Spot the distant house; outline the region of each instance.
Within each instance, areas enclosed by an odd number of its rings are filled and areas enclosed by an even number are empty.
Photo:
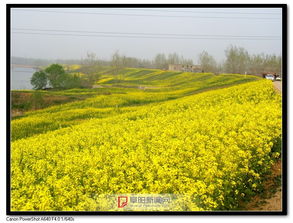
[[[193,72],[202,72],[202,70],[200,66],[198,65],[191,65],[175,64],[169,64],[168,70],[175,71]]]

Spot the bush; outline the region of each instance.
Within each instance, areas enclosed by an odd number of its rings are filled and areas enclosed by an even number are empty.
[[[83,79],[76,74],[66,74],[64,77],[63,87],[67,89],[74,88],[78,88],[82,86],[81,84],[82,80]]]

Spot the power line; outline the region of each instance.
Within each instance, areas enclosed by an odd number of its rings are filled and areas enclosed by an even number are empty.
[[[195,11],[171,10],[160,10],[146,9],[140,8],[134,9],[116,8],[112,8],[110,9],[106,8],[106,10],[113,10],[130,11],[142,11],[159,12],[176,12],[200,14],[212,13],[213,14],[237,14],[235,15],[241,14],[246,15],[244,14],[251,15],[281,15],[281,13],[271,13],[253,12],[235,12],[221,11],[223,12],[215,11]]]
[[[218,35],[212,34],[214,35],[204,34],[184,34],[164,33],[148,33],[128,32],[111,32],[93,31],[77,30],[51,29],[44,29],[24,28],[14,28],[11,30],[29,31],[48,32],[56,32],[75,33],[84,33],[103,34],[108,34],[127,35],[139,35],[166,36],[171,36],[190,37],[223,37],[242,38],[280,38],[280,36],[268,36],[260,35],[262,36],[256,35]]]
[[[239,38],[231,37],[227,38],[213,37],[176,37],[168,36],[164,37],[156,36],[138,36],[132,35],[128,36],[124,35],[98,35],[78,34],[70,34],[62,33],[64,34],[58,33],[46,33],[26,32],[13,32],[11,33],[20,34],[39,35],[58,36],[77,36],[96,37],[102,37],[129,38],[133,38],[140,39],[138,38],[157,39],[203,39],[208,40],[206,39],[213,40],[279,40],[281,39],[271,38]]]
[[[76,14],[80,14],[99,15],[112,15],[127,16],[146,17],[159,17],[178,18],[196,18],[201,19],[199,18],[216,19],[252,19],[271,20],[278,20],[281,18],[274,18],[266,17],[268,18],[252,17],[224,17],[204,16],[192,16],[172,15],[160,15],[140,14],[127,14],[113,13],[93,12],[73,12],[61,11],[41,10],[20,9],[13,9],[16,11],[38,12],[51,13],[57,13]]]

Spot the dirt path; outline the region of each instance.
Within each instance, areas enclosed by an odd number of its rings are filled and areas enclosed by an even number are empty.
[[[273,84],[276,89],[280,92],[282,93],[282,82],[280,81],[274,81]]]
[[[257,196],[253,197],[252,201],[246,204],[244,208],[245,210],[252,211],[281,211],[282,209],[282,193],[281,186],[279,186],[277,182],[278,176],[280,179],[281,173],[282,162],[280,161],[279,161],[273,165],[272,170],[272,174],[265,183],[265,187],[264,192],[261,196]]]
[[[282,209],[282,188],[276,183],[277,179],[281,177],[281,173],[282,163],[283,162],[279,161],[273,165],[272,170],[272,175],[271,177],[270,175],[265,183],[265,188],[264,192],[261,196],[257,196],[253,197],[252,201],[243,206],[245,210],[254,211],[281,211]],[[275,88],[278,92],[282,93],[282,82],[280,81],[274,81],[273,84]]]

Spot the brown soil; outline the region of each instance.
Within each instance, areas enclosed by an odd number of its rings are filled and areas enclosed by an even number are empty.
[[[259,195],[252,198],[250,202],[245,205],[245,210],[254,211],[282,211],[282,187],[277,185],[276,182],[276,178],[281,177],[282,169],[282,163],[280,159],[279,161],[274,164],[272,168],[272,175],[268,177],[268,178],[265,183],[264,187],[265,187],[264,193],[260,197]],[[273,84],[275,88],[278,92],[282,93],[282,82],[278,81],[274,81]]]
[[[11,110],[11,114],[12,118],[24,115],[25,112],[35,110],[42,109],[50,106],[55,105],[66,103],[79,100],[83,100],[90,96],[84,95],[74,96],[52,95],[42,94],[41,98],[40,99],[36,99],[34,98],[32,93],[20,92],[12,92],[12,104],[13,106]]]
[[[282,161],[278,161],[273,165],[272,170],[272,175],[268,177],[264,185],[264,192],[261,196],[259,195],[256,196],[252,198],[250,202],[246,204],[244,208],[245,210],[254,211],[281,211],[282,209],[282,191],[281,187],[276,184],[276,178],[281,176]]]
[[[23,111],[15,109],[13,109],[12,108],[11,113],[12,118],[19,116],[21,116],[25,113]]]
[[[274,81],[273,84],[275,88],[278,92],[282,93],[282,82],[280,81]]]

